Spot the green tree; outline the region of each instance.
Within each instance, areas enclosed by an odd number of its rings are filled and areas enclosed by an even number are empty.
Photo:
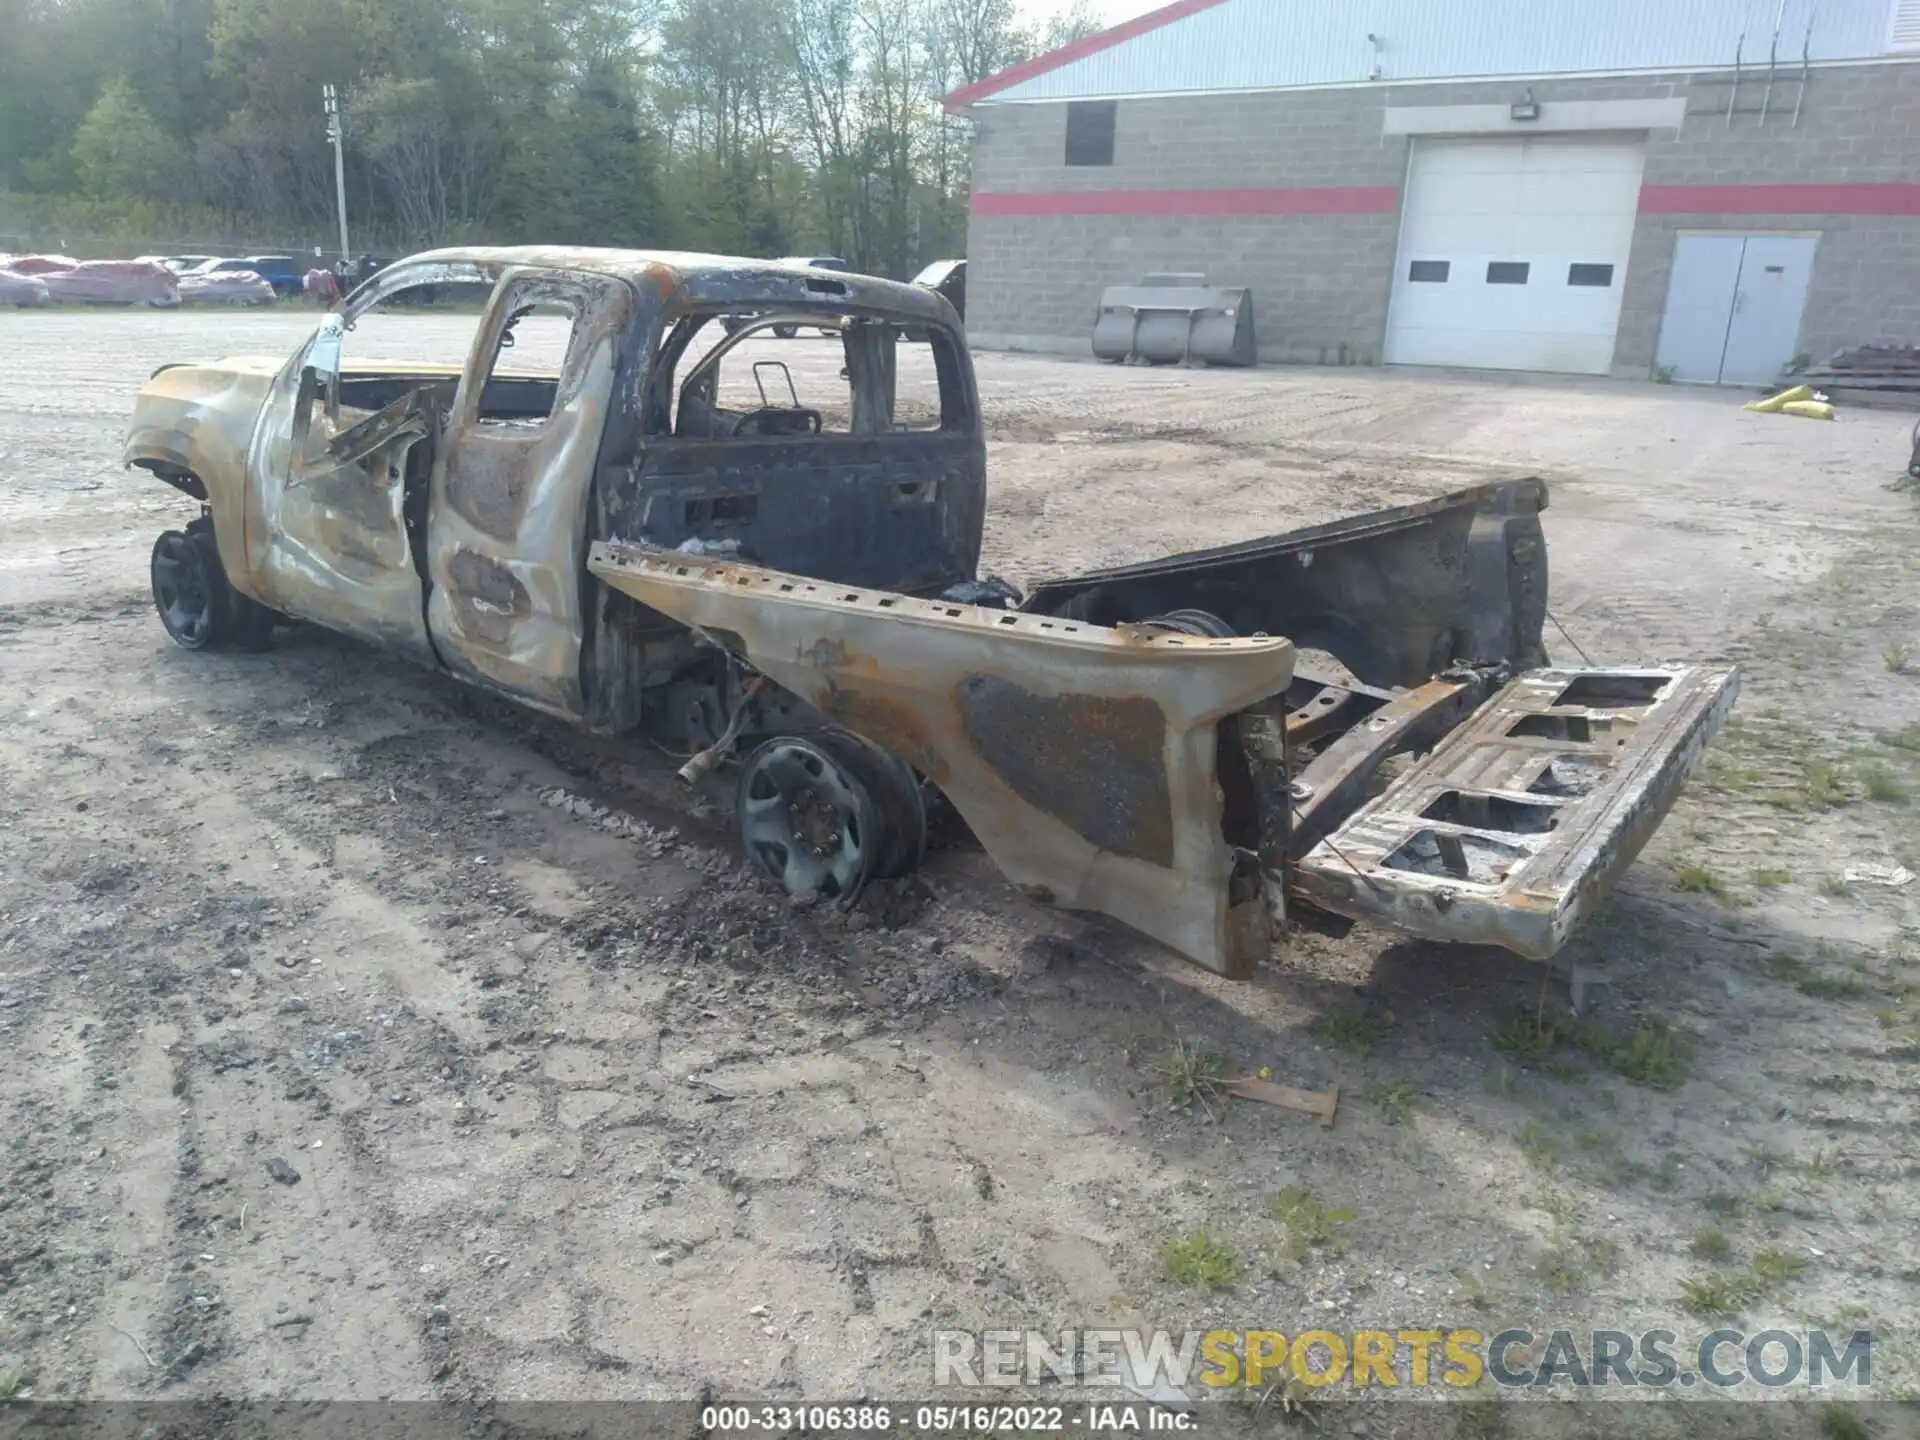
[[[176,140],[161,131],[126,79],[115,79],[104,86],[75,134],[72,149],[73,170],[84,193],[95,199],[179,199],[189,183],[187,160]]]
[[[557,119],[557,131],[566,137],[549,180],[552,195],[543,208],[549,228],[539,237],[598,245],[672,248],[688,241],[680,217],[663,203],[659,139],[642,121],[634,85],[625,68],[616,61],[598,61],[580,78]]]
[[[943,93],[1093,28],[1083,0],[1041,25],[1022,25],[1010,0],[399,0],[0,0],[0,189],[38,192],[25,214],[55,214],[59,196],[86,196],[116,238],[181,211],[149,201],[197,201],[217,211],[203,230],[275,244],[325,243],[333,233],[333,160],[321,126],[321,87],[332,84],[345,96],[346,182],[352,229],[369,247],[400,249],[451,239],[578,241],[770,254],[833,250],[862,268],[905,276],[931,257],[962,253],[966,219],[968,119],[942,110]]]

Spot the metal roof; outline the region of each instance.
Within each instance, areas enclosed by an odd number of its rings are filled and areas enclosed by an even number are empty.
[[[1778,63],[1827,62],[1889,58],[1893,15],[1911,10],[1915,0],[1182,0],[1166,8],[953,93],[948,107],[1116,96],[1414,82],[1485,77],[1678,71],[1732,67],[1738,50],[1743,64],[1765,66],[1777,32]]]
[[[809,292],[927,319],[939,320],[945,301],[925,287],[857,273],[824,271],[792,259],[770,260],[686,252],[571,246],[451,246],[410,255],[379,272],[355,291],[349,303],[383,292],[404,269],[417,271],[418,267],[475,267],[488,272],[520,266],[599,273],[658,289],[681,288],[694,303],[750,298],[808,300]],[[832,290],[821,290],[821,281],[832,281]]]

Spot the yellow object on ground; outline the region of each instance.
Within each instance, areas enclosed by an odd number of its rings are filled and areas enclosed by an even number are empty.
[[[1749,411],[1761,413],[1782,413],[1789,404],[1813,400],[1814,391],[1809,385],[1798,385],[1768,398],[1748,403],[1743,408]]]
[[[1831,403],[1811,400],[1798,400],[1787,403],[1780,407],[1780,412],[1805,418],[1831,420],[1835,419],[1835,407]]]

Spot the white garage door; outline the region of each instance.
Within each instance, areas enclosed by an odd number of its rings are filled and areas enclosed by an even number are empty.
[[[1416,140],[1410,169],[1385,350],[1386,362],[1603,374],[1610,368],[1639,193],[1643,155],[1638,142],[1543,135],[1528,139]]]

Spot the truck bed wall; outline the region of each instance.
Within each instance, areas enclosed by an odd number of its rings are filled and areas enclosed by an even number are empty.
[[[1548,504],[1545,483],[1531,478],[1478,487],[1424,502],[1232,546],[1040,584],[1027,598],[1023,609],[1106,625],[1142,620],[1185,608],[1216,614],[1241,635],[1282,634],[1300,648],[1330,652],[1367,685],[1415,686],[1453,664],[1508,662],[1518,669],[1546,663],[1542,637],[1548,580],[1546,548],[1538,513]]]

